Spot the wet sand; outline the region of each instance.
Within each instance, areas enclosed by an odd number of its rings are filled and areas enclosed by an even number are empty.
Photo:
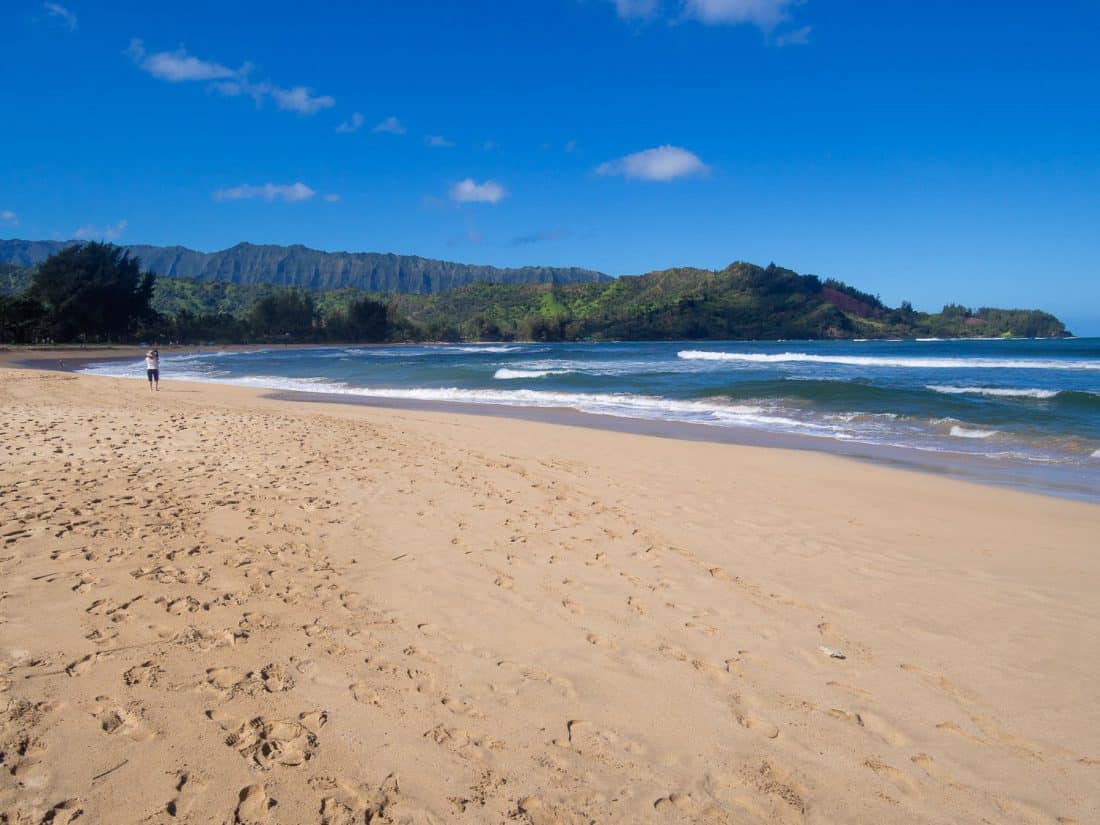
[[[679,440],[510,419],[273,399],[247,389],[166,382],[158,395],[129,380],[0,367],[0,816],[16,822],[324,822],[1092,822],[1100,819],[1100,606],[1099,507],[877,466],[827,454]]]

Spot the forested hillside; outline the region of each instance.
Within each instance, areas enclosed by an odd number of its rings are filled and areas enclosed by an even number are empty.
[[[158,340],[236,342],[291,339],[300,341],[505,340],[600,340],[965,337],[1055,337],[1069,334],[1060,320],[1041,310],[971,308],[949,303],[938,313],[919,312],[907,303],[892,309],[876,297],[836,280],[824,280],[778,267],[737,262],[719,271],[680,268],[600,282],[572,284],[473,284],[435,294],[384,293],[347,288],[315,291],[266,283],[246,284],[178,278],[154,278],[150,294],[150,309],[128,333]],[[36,285],[45,264],[35,269],[0,265],[0,293],[13,297],[0,298],[0,336],[7,340],[30,340],[73,326],[47,322],[49,310],[35,303],[44,286]],[[53,278],[65,269],[55,264],[73,253],[69,248],[50,260]]]

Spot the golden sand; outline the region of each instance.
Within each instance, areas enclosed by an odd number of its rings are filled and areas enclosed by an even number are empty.
[[[0,822],[423,823],[427,822],[1060,823],[1100,822],[1100,507],[963,483],[819,454],[688,442],[495,418],[272,400],[245,389],[167,382],[153,395],[143,382],[0,368]]]

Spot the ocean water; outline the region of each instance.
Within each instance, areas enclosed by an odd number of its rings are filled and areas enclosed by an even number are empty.
[[[687,342],[437,345],[289,349],[274,347],[244,352],[162,353],[162,379],[215,382],[397,403],[443,402],[450,404],[565,409],[585,414],[677,427],[694,437],[752,441],[754,434],[797,447],[826,449],[1091,500],[1100,500],[1100,339],[1059,340]],[[142,362],[93,363],[86,373],[144,378]]]

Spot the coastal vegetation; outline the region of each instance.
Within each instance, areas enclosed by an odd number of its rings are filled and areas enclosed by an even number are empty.
[[[6,342],[164,340],[183,342],[390,342],[432,340],[611,340],[962,337],[1055,337],[1069,334],[1057,317],[1038,310],[978,308],[947,304],[940,313],[918,312],[907,301],[893,309],[876,297],[837,280],[799,274],[773,264],[763,267],[740,261],[718,271],[684,268],[582,283],[475,283],[431,294],[369,292],[351,288],[310,290],[302,287],[156,276],[141,270],[141,262],[129,250],[108,244],[92,243],[65,247],[36,266],[0,265],[0,339]]]

